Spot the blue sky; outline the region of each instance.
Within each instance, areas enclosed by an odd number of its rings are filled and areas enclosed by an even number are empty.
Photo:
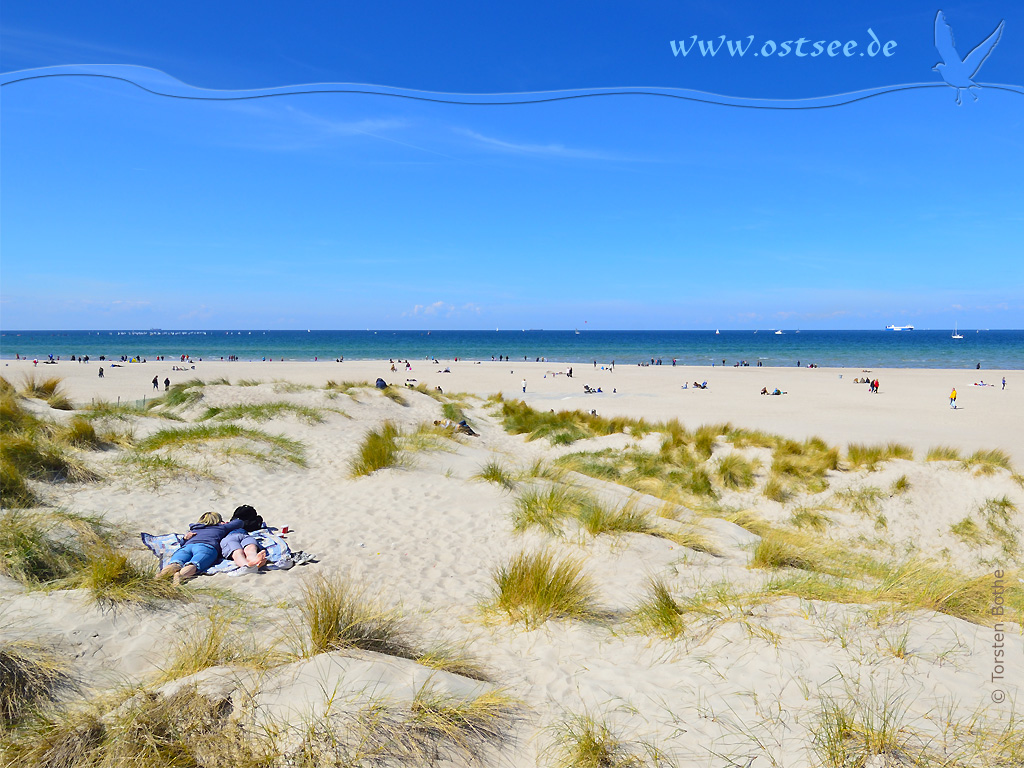
[[[496,107],[432,104],[372,95],[319,94],[246,101],[186,101],[151,95],[124,83],[92,78],[51,78],[5,85],[0,93],[0,324],[4,329],[169,328],[404,328],[579,327],[604,328],[877,328],[894,321],[928,327],[1024,328],[1024,95],[984,87],[958,107],[949,87],[895,92],[840,107],[798,111],[743,109],[646,96],[608,96],[549,104]],[[591,87],[660,86],[755,98],[807,98],[895,84],[938,82],[932,20],[942,6],[963,56],[1005,19],[1004,34],[977,77],[978,82],[1024,85],[1024,8],[1007,3],[856,3],[840,11],[806,3],[517,3],[274,4],[181,3],[157,9],[126,3],[45,5],[9,1],[3,5],[0,72],[72,64],[129,64],[151,67],[205,89],[263,88],[308,82],[355,82],[437,91],[491,93]],[[699,39],[815,40],[870,41],[866,29],[897,43],[892,57],[674,57],[669,41]]]

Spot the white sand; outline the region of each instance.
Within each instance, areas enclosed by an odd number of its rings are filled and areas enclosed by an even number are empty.
[[[994,546],[971,548],[948,530],[989,499],[1005,496],[1024,510],[1024,492],[1005,470],[979,478],[949,462],[923,462],[926,448],[944,443],[968,452],[997,447],[1024,463],[1024,382],[1011,370],[1007,389],[972,386],[976,380],[1000,381],[1003,371],[874,370],[881,393],[851,381],[860,371],[827,369],[619,367],[613,373],[575,365],[575,378],[544,375],[554,364],[413,362],[413,371],[392,373],[386,362],[197,363],[195,372],[172,372],[170,363],[133,364],[96,374],[97,363],[38,366],[36,376],[62,376],[74,401],[151,398],[151,379],[262,379],[260,387],[207,386],[201,407],[276,401],[344,410],[313,426],[289,417],[254,426],[301,440],[307,448],[307,468],[207,460],[216,479],[178,479],[153,485],[117,467],[115,450],[88,457],[108,478],[100,483],[45,488],[48,501],[80,513],[104,515],[134,531],[181,531],[207,509],[229,516],[236,504],[252,503],[271,525],[291,527],[290,545],[318,556],[315,564],[240,578],[204,577],[196,582],[233,590],[247,601],[253,637],[266,642],[283,634],[304,577],[342,573],[400,608],[423,646],[440,637],[467,647],[490,672],[491,684],[428,671],[414,662],[362,652],[329,654],[279,667],[255,681],[244,670],[219,668],[199,677],[227,692],[246,682],[257,687],[260,718],[295,724],[323,709],[326,692],[335,692],[342,708],[382,697],[406,704],[429,677],[441,689],[463,697],[497,685],[522,701],[521,718],[512,730],[517,740],[486,764],[521,766],[548,765],[553,724],[576,712],[603,718],[624,741],[656,743],[682,765],[812,766],[811,732],[825,696],[864,701],[901,694],[906,729],[940,745],[944,707],[956,701],[957,717],[980,711],[993,727],[1005,726],[1024,677],[1020,627],[1010,624],[1004,681],[993,682],[993,630],[938,613],[783,599],[735,611],[722,620],[698,620],[676,641],[635,633],[626,619],[653,575],[664,579],[679,598],[726,580],[741,590],[763,584],[764,572],[747,567],[756,536],[721,519],[696,520],[720,545],[723,557],[699,553],[654,536],[514,533],[510,520],[514,496],[472,476],[494,456],[512,468],[571,452],[632,444],[623,434],[557,447],[507,434],[479,400],[468,412],[481,437],[465,439],[449,451],[414,453],[412,465],[352,480],[347,467],[364,432],[387,418],[406,428],[441,417],[438,402],[411,391],[405,408],[366,388],[330,399],[322,389],[287,392],[276,381],[323,386],[327,380],[418,382],[450,392],[505,393],[540,409],[596,409],[599,414],[682,420],[688,427],[722,421],[799,438],[817,434],[835,444],[897,440],[914,447],[917,461],[891,461],[876,472],[830,472],[830,489],[807,503],[825,502],[846,488],[878,488],[884,529],[875,517],[835,511],[829,535],[848,542],[881,540],[893,552],[938,557],[975,576],[1020,563]],[[98,691],[124,681],[143,682],[158,672],[181,629],[212,608],[214,598],[153,612],[100,612],[76,592],[32,593],[0,577],[1,635],[54,640],[75,656],[80,676]],[[607,623],[552,621],[531,632],[479,610],[491,591],[491,569],[519,550],[543,547],[582,558],[611,617]],[[764,469],[752,491],[724,493],[721,503],[750,509],[781,525],[794,510],[761,497]],[[624,487],[573,476],[611,502],[636,495]],[[9,361],[2,374],[16,385],[32,364]],[[172,423],[142,418],[135,429],[139,437]],[[890,495],[888,488],[902,475],[911,482],[908,493]],[[789,393],[778,397],[758,395],[762,385]],[[603,395],[581,395],[583,383],[604,389]],[[951,387],[959,391],[957,411],[947,406]],[[713,461],[734,449],[719,442]],[[656,450],[659,438],[649,435],[641,444]],[[692,381],[708,381],[708,390],[692,390]],[[1011,526],[1020,534],[1021,514],[1015,512]]]

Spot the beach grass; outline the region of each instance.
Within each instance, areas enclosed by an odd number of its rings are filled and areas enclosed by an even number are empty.
[[[666,582],[661,578],[650,578],[645,594],[633,612],[633,621],[640,632],[656,634],[673,639],[679,637],[686,628],[686,611],[674,597]]]
[[[399,439],[402,435],[401,431],[391,422],[384,422],[380,427],[370,430],[365,434],[356,454],[351,461],[349,466],[351,477],[358,477],[368,475],[379,470],[394,467],[401,465],[401,448],[399,444]]]
[[[138,442],[139,450],[146,452],[161,450],[189,449],[198,450],[212,443],[221,443],[220,452],[226,456],[238,456],[270,462],[282,461],[304,466],[305,462],[304,448],[300,442],[280,435],[274,435],[258,429],[242,427],[235,424],[194,424],[186,427],[161,429]],[[258,450],[247,446],[256,446],[266,450]]]
[[[500,690],[489,690],[468,698],[461,698],[441,691],[429,680],[416,691],[410,706],[410,714],[407,725],[420,743],[427,745],[437,758],[479,765],[492,750],[499,749],[510,741],[509,726],[516,718],[518,701]]]
[[[514,490],[516,486],[516,481],[514,473],[509,470],[503,463],[495,459],[491,459],[481,466],[478,472],[473,476],[474,478],[499,485],[508,491]]]
[[[850,443],[847,447],[846,463],[853,469],[866,469],[870,471],[876,471],[879,464],[895,459],[913,460],[913,450],[907,446],[893,441],[885,444],[871,445],[856,443]]]
[[[36,587],[71,577],[87,560],[80,544],[60,517],[35,511],[5,510],[0,512],[0,562],[0,573],[28,587]]]
[[[284,401],[240,404],[224,407],[209,407],[199,418],[199,422],[212,419],[219,421],[234,421],[245,419],[262,423],[272,419],[290,416],[297,418],[307,424],[312,425],[323,423],[324,417],[321,409],[298,405]]]
[[[588,621],[597,619],[601,613],[596,602],[596,588],[583,570],[582,562],[572,558],[560,559],[550,551],[534,553],[521,552],[493,569],[494,593],[491,607],[499,613],[504,613],[512,623],[521,622],[528,628],[534,628],[551,619],[574,619]]]
[[[512,519],[514,531],[522,531],[534,526],[539,527],[551,534],[560,533],[564,522],[568,519],[578,516],[583,507],[593,501],[591,497],[578,490],[559,484],[555,484],[545,488],[533,487],[526,488],[515,497]]]
[[[429,646],[415,657],[415,661],[420,665],[468,678],[481,681],[490,681],[492,676],[486,669],[482,663],[468,648],[466,644],[457,645],[449,642],[439,641]]]
[[[672,765],[658,749],[647,743],[626,741],[616,735],[606,720],[585,712],[579,713],[569,713],[560,721],[548,729],[552,734],[554,745],[554,768],[668,768]]]
[[[202,768],[231,765],[235,768],[270,768],[278,762],[270,739],[260,732],[246,732],[231,715],[233,708],[227,700],[202,695],[196,686],[190,684],[167,696],[140,689],[129,689],[91,700],[76,708],[42,711],[24,728],[6,740],[5,751],[12,764],[53,768],[112,768],[124,766],[160,766],[164,768]]]
[[[755,479],[756,464],[744,458],[737,453],[733,452],[721,458],[715,468],[715,474],[723,487],[729,489],[748,489],[754,485]]]
[[[270,647],[264,648],[258,647],[237,614],[237,610],[231,610],[221,606],[214,606],[203,614],[194,618],[176,635],[174,644],[163,660],[160,681],[167,681],[186,677],[211,667],[227,665],[263,671],[287,660],[285,655],[276,652]]]
[[[0,725],[9,728],[40,707],[54,703],[63,691],[72,687],[71,666],[66,656],[58,653],[53,647],[39,642],[26,640],[7,640],[0,642]]]
[[[973,470],[975,475],[990,475],[1001,469],[1012,472],[1013,468],[1009,455],[999,449],[977,450],[969,456],[961,460],[962,467],[967,470]]]
[[[961,461],[962,458],[960,452],[957,448],[950,446],[944,446],[940,445],[929,448],[926,454],[926,461],[932,462],[935,461]]]
[[[843,701],[828,697],[822,700],[813,732],[813,747],[824,768],[850,768],[854,766],[866,766],[879,755],[898,765],[930,765],[921,743],[916,743],[906,728],[907,710],[901,694],[889,692],[880,694],[873,691],[868,695],[860,694]]]
[[[206,383],[197,377],[188,381],[171,385],[161,398],[160,404],[170,408],[188,408],[197,404],[204,396],[203,389]]]
[[[327,652],[351,648],[356,648],[414,660],[419,654],[412,645],[399,612],[393,608],[385,606],[380,597],[372,595],[339,575],[329,576],[318,575],[305,581],[302,585],[297,610],[302,621],[301,655],[308,657]]]
[[[103,607],[131,604],[135,606],[152,608],[166,601],[186,601],[190,599],[188,592],[178,589],[168,581],[155,580],[157,569],[151,561],[140,562],[129,552],[106,541],[90,541],[85,549],[85,560],[65,582],[69,586],[86,589],[97,604]]]

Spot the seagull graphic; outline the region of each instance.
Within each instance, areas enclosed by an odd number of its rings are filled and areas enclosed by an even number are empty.
[[[946,21],[943,11],[938,10],[934,25],[934,35],[935,45],[943,61],[934,65],[933,70],[938,72],[947,84],[956,89],[956,100],[958,105],[962,105],[960,91],[966,88],[976,101],[978,97],[968,89],[980,87],[972,81],[983,63],[998,43],[1002,33],[1005,21],[1001,21],[992,33],[962,60],[956,50],[952,30]]]

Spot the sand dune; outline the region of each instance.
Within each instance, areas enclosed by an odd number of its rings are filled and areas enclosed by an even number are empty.
[[[317,556],[312,564],[236,578],[205,575],[186,587],[192,602],[161,602],[155,608],[97,607],[82,588],[41,592],[0,576],[0,641],[31,640],[60,649],[85,695],[64,695],[68,706],[137,684],[173,699],[177,690],[232,702],[232,715],[216,726],[253,747],[276,750],[266,765],[371,765],[385,754],[392,765],[782,765],[829,765],[829,733],[857,765],[956,755],[963,765],[1010,765],[1024,753],[1014,705],[1024,673],[1019,615],[992,618],[993,572],[1001,570],[1019,608],[1022,481],[1009,469],[924,459],[930,446],[1001,450],[1021,464],[1024,399],[1011,379],[1007,389],[972,387],[977,372],[898,370],[870,372],[882,382],[879,395],[852,381],[860,372],[819,369],[582,368],[570,380],[549,363],[414,363],[412,372],[391,373],[389,363],[197,363],[195,372],[171,372],[169,362],[128,365],[96,377],[96,365],[11,363],[2,372],[16,387],[24,373],[62,376],[73,403],[152,398],[152,376],[208,381],[194,404],[173,409],[185,422],[143,416],[93,421],[99,431],[132,429],[136,446],[163,429],[185,428],[215,408],[287,403],[267,420],[212,418],[202,424],[233,424],[298,441],[302,463],[293,463],[244,438],[151,450],[178,462],[177,468],[123,462],[129,447],[80,452],[101,479],[86,483],[32,483],[47,510],[57,507],[115,522],[132,534],[182,531],[203,512],[252,503],[272,526],[289,526],[288,544]],[[635,429],[560,443],[508,433],[491,395],[499,391],[540,411],[574,409],[660,422],[676,417],[689,429],[721,421],[801,440],[816,434],[840,448],[838,466],[805,479],[785,476],[789,497],[767,498],[776,449],[714,433],[705,456],[688,433],[671,472],[653,466],[666,434]],[[304,586],[321,577],[340,580],[396,615],[406,650],[396,656],[358,648],[313,653],[300,609]],[[594,592],[590,618],[517,621],[495,607],[494,572],[523,551],[576,560]],[[206,670],[167,681],[174,647],[213,616],[231,619],[231,637],[271,652],[257,663],[240,653]],[[356,478],[349,471],[366,433],[387,419],[404,431],[401,465]],[[592,499],[545,526],[523,524],[524,496],[556,488]],[[846,456],[846,444],[900,441],[914,456],[855,469]],[[889,708],[891,742],[864,746],[834,728],[840,710],[862,729],[882,730],[877,717]],[[463,653],[480,674],[470,677],[429,667],[423,653],[440,644]],[[445,402],[461,407],[479,437],[415,431],[440,419]],[[588,533],[596,508],[632,513],[634,532]],[[765,568],[759,543],[772,540],[806,558],[798,567]],[[489,712],[479,731],[437,728],[438,711]],[[605,744],[607,761],[587,762],[571,748],[588,728]],[[372,381],[380,375],[393,384],[404,405],[371,388],[325,389],[327,381]],[[752,472],[750,483],[727,487],[721,467],[733,455]],[[48,753],[27,751],[15,728],[3,749],[21,765]],[[666,590],[660,620],[642,618],[653,580]],[[512,490],[477,476],[489,461],[515,479]],[[1000,679],[993,679],[996,629],[1006,636]],[[408,380],[445,391],[446,399],[402,388]],[[31,400],[33,411],[66,422],[68,414]],[[707,476],[711,491],[696,493],[693,479]],[[949,388],[960,390],[958,410],[948,408]],[[780,397],[759,396],[762,385],[789,393]],[[200,764],[219,764],[209,751],[192,758]],[[583,383],[605,390],[599,395],[582,395]],[[975,717],[975,730],[956,729]]]

